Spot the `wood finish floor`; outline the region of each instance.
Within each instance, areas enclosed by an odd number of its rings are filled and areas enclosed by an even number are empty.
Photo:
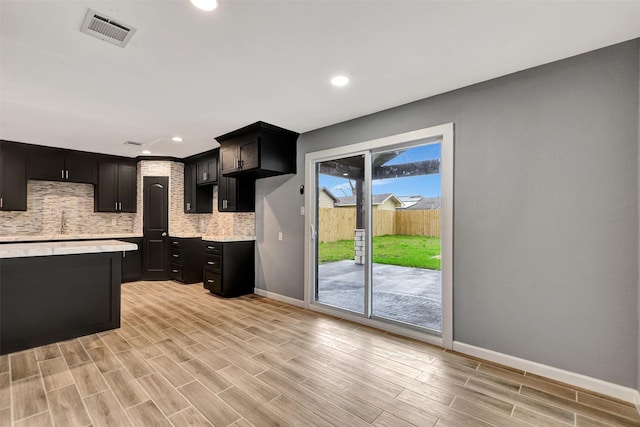
[[[506,368],[310,311],[255,296],[226,300],[211,295],[200,285],[183,285],[172,282],[137,282],[122,285],[122,328],[0,357],[0,426],[235,426],[364,426],[393,427],[416,426],[640,426],[640,417],[631,405],[515,370]]]

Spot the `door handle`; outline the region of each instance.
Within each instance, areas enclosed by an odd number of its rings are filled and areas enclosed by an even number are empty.
[[[314,224],[310,226],[311,232],[311,240],[315,240],[317,235]]]
[[[167,235],[166,231],[165,233],[164,231],[162,234],[162,237],[166,237]]]

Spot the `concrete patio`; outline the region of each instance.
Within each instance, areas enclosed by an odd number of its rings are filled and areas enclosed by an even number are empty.
[[[373,314],[377,317],[385,318],[422,327],[436,331],[441,331],[441,275],[440,271],[373,263]],[[318,265],[318,302],[328,305],[360,313],[364,312],[364,265],[355,264],[351,259]]]

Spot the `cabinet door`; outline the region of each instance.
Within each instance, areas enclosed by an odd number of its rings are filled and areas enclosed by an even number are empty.
[[[253,139],[242,142],[238,145],[239,156],[240,160],[240,169],[245,170],[258,168],[260,166],[259,147],[259,138],[253,138]]]
[[[96,211],[101,212],[117,212],[118,168],[118,162],[104,161],[99,163],[98,172],[98,184],[96,189],[97,195],[95,198]]]
[[[118,169],[118,194],[119,210],[123,212],[128,212],[135,213],[137,209],[137,169],[136,164],[120,163]]]
[[[63,150],[42,148],[34,148],[29,157],[29,179],[55,181],[65,181],[65,159]]]
[[[233,180],[233,178],[229,178],[221,175],[220,174],[218,184],[218,211],[223,212],[228,211],[227,204],[228,206],[229,192],[229,181]]]
[[[184,171],[184,213],[193,213],[197,211],[195,192],[196,188],[196,173],[197,173],[195,164],[185,164]]]
[[[142,272],[142,252],[143,243],[142,238],[132,238],[128,239],[117,239],[137,244],[138,249],[134,251],[129,251],[123,252],[122,265],[122,283],[141,280]]]
[[[227,144],[221,145],[220,152],[220,163],[221,175],[231,172],[235,172],[237,170],[238,150],[238,146],[234,143]]]
[[[214,158],[204,158],[197,162],[197,176],[196,183],[199,185],[215,183],[217,180],[217,160]]]
[[[97,171],[98,163],[96,157],[90,154],[78,153],[70,153],[65,160],[65,177],[69,182],[83,183],[96,184],[97,180]]]
[[[26,167],[26,155],[23,149],[3,143],[0,147],[0,210],[9,211],[27,211],[27,190]]]

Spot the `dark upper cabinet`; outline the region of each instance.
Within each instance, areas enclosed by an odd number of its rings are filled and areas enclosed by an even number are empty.
[[[36,147],[30,149],[28,175],[29,179],[55,181],[64,181],[82,183],[97,184],[98,160],[97,156],[89,153],[53,148]]]
[[[7,211],[27,211],[27,186],[26,163],[26,153],[24,149],[17,144],[0,141],[0,210]]]
[[[184,176],[184,213],[213,213],[213,185],[197,185],[197,163],[185,163]]]
[[[255,180],[252,178],[236,178],[223,176],[219,176],[218,187],[218,211],[223,212],[255,212]]]
[[[215,138],[220,144],[220,152],[221,176],[250,177],[254,179],[283,174],[296,173],[296,143],[299,134],[264,122],[256,122],[256,123]]]
[[[201,159],[196,162],[196,185],[202,185],[213,184],[217,183],[218,175],[218,155],[214,156],[208,156]]]
[[[95,210],[99,212],[136,212],[137,204],[137,169],[135,161],[128,161],[104,160],[99,162],[98,171],[98,184],[96,188],[95,203]]]

